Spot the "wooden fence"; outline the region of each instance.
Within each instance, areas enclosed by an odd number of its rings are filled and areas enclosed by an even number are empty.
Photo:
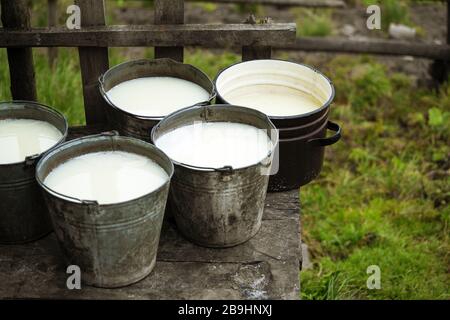
[[[229,3],[250,4],[273,5],[281,7],[294,6],[300,7],[317,8],[342,8],[346,6],[346,3],[342,0],[208,0],[208,2],[221,3]],[[186,0],[192,2],[203,2],[207,0]]]
[[[78,47],[83,87],[86,121],[87,125],[94,127],[106,122],[104,109],[105,103],[98,90],[98,77],[109,69],[108,47],[155,46],[155,58],[167,57],[183,62],[183,46],[193,46],[242,47],[242,59],[247,60],[271,57],[271,47],[275,45],[286,45],[295,41],[296,28],[295,24],[278,24],[274,23],[262,24],[226,24],[194,25],[184,24],[184,0],[156,0],[154,24],[135,26],[106,26],[104,0],[78,0],[74,2],[80,7],[82,27],[79,31],[60,27],[30,28],[30,15],[26,0],[1,0],[3,30],[0,28],[0,47],[7,47],[11,79],[11,89],[13,100],[36,100],[37,96],[31,47]]]

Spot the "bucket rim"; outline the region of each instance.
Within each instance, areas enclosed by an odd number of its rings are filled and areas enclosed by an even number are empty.
[[[180,110],[196,106],[206,105],[211,103],[217,96],[216,89],[214,82],[209,78],[209,76],[200,69],[190,64],[179,62],[170,58],[158,58],[156,59],[138,59],[126,61],[118,64],[110,68],[100,76],[98,80],[99,84],[99,89],[100,93],[109,106],[117,111],[125,114],[129,116],[144,120],[160,121],[169,115],[161,116],[149,116],[134,114],[121,108],[115,104],[110,100],[104,87],[105,77],[111,72],[117,69],[133,63],[146,63],[157,62],[155,63],[166,61],[175,65],[183,65],[193,69],[200,74],[211,83],[212,90],[209,94],[208,100],[202,101],[195,104],[183,107],[178,110]]]
[[[11,100],[7,101],[0,101],[0,111],[7,109],[20,109],[29,108],[41,111],[48,112],[58,117],[63,120],[64,126],[64,132],[62,132],[62,136],[53,146],[48,149],[43,151],[40,153],[28,156],[22,161],[11,163],[0,163],[0,167],[13,166],[23,164],[35,163],[37,159],[41,158],[44,155],[60,145],[67,139],[69,126],[67,119],[64,114],[57,110],[45,104],[39,102],[26,100]],[[3,108],[4,105],[8,105],[13,108]],[[10,119],[15,119],[14,117]]]
[[[207,172],[236,172],[261,165],[264,165],[265,160],[270,159],[275,151],[279,142],[279,132],[278,130],[267,115],[257,110],[250,108],[241,106],[225,104],[213,104],[215,105],[194,106],[178,110],[172,113],[167,116],[151,129],[151,133],[150,135],[152,143],[156,146],[155,141],[155,136],[162,124],[164,124],[180,114],[192,110],[199,110],[218,109],[229,110],[230,108],[237,110],[248,112],[265,119],[271,128],[272,132],[276,132],[276,137],[274,137],[275,143],[273,143],[272,137],[269,137],[273,145],[272,149],[268,153],[264,158],[253,164],[247,166],[235,168],[231,166],[227,166],[220,168],[205,167],[186,164],[175,160],[169,157],[174,164],[189,170]]]
[[[222,97],[217,87],[217,82],[222,74],[229,69],[241,64],[250,63],[256,61],[275,61],[284,63],[288,63],[302,66],[308,68],[317,74],[323,77],[329,84],[331,88],[331,93],[328,99],[321,107],[309,112],[296,115],[286,116],[271,116],[267,115],[270,119],[279,120],[291,120],[301,118],[305,118],[320,112],[325,109],[330,107],[335,97],[335,88],[333,82],[323,73],[316,68],[310,65],[302,63],[296,62],[291,61],[283,59],[256,59],[258,60],[240,61],[232,64],[220,70],[216,76],[213,81],[216,93],[216,97],[219,98],[227,104],[232,105],[226,99]]]
[[[174,166],[171,159],[160,149],[152,144],[136,138],[126,136],[122,136],[116,131],[110,131],[98,134],[90,135],[71,140],[58,145],[57,147],[44,154],[37,164],[35,174],[36,181],[40,187],[48,193],[62,200],[82,205],[89,205],[101,208],[107,208],[127,205],[128,204],[143,199],[151,194],[159,192],[169,184],[174,174]],[[85,200],[62,194],[48,187],[40,177],[39,174],[42,167],[48,159],[54,156],[59,152],[61,148],[70,148],[75,144],[92,140],[96,141],[100,138],[114,140],[131,141],[136,144],[139,144],[143,147],[148,148],[154,152],[159,153],[169,165],[169,174],[160,164],[156,163],[167,173],[168,179],[160,187],[135,198],[118,202],[102,204],[95,200]],[[92,152],[88,152],[85,154],[94,153]],[[151,159],[152,161],[156,162],[155,160]]]

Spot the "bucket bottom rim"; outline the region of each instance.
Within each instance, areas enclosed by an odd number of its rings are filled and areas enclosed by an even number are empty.
[[[94,281],[84,280],[82,280],[82,284],[97,288],[107,288],[105,289],[121,288],[133,285],[149,276],[153,270],[156,264],[156,254],[149,266],[144,269],[144,271],[140,272],[137,276],[130,279],[126,281],[115,282],[109,283],[102,283]]]
[[[180,232],[181,235],[187,240],[195,244],[196,245],[207,248],[220,249],[224,249],[238,246],[247,242],[256,236],[260,230],[262,225],[262,221],[260,221],[257,226],[255,232],[252,233],[246,240],[234,242],[234,243],[223,245],[216,245],[199,241],[188,236],[182,232],[181,232],[180,227],[179,229],[177,225],[177,228]]]

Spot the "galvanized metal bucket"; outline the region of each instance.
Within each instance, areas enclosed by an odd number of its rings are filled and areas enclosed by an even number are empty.
[[[80,266],[83,283],[101,287],[121,287],[141,280],[151,272],[155,264],[158,245],[169,188],[170,180],[173,173],[173,165],[168,157],[153,145],[137,139],[119,136],[116,131],[103,134],[85,137],[65,143],[45,155],[39,162],[36,169],[36,178],[44,192],[46,202],[50,212],[56,235],[68,264]],[[136,199],[120,203],[101,205],[96,202],[77,199],[60,194],[47,187],[44,182],[48,174],[56,167],[67,160],[87,153],[113,150],[134,153],[150,158],[163,168],[169,176],[168,181],[158,189]]]
[[[23,161],[17,163],[5,164],[0,164],[0,244],[16,244],[28,242],[38,239],[52,231],[51,223],[43,197],[35,178],[35,169],[37,161],[41,158],[41,154],[37,154],[28,157]],[[0,102],[0,120],[7,119],[29,119],[45,121],[53,125],[63,134],[58,144],[64,141],[67,135],[68,125],[64,116],[58,112],[46,106],[35,102],[24,101]],[[8,152],[5,150],[0,150],[0,152]]]
[[[325,147],[333,144],[341,139],[341,127],[337,124],[328,120],[331,106],[335,93],[334,86],[328,78],[316,69],[302,64],[282,60],[271,59],[267,60],[256,60],[237,63],[226,68],[219,73],[214,81],[217,93],[217,102],[233,104],[232,99],[227,98],[228,93],[238,90],[242,95],[251,88],[256,88],[265,85],[274,85],[285,88],[294,88],[304,92],[309,95],[316,95],[321,97],[322,106],[310,112],[287,116],[272,114],[268,116],[279,131],[279,167],[278,172],[270,177],[269,186],[269,191],[284,191],[298,188],[309,183],[321,173],[324,157]],[[334,132],[330,137],[326,137],[328,131]]]
[[[265,158],[258,163],[244,168],[236,168],[226,167],[217,169],[192,166],[174,161],[175,172],[171,185],[169,204],[177,226],[179,230],[186,238],[199,245],[209,247],[231,247],[242,243],[253,237],[258,231],[261,225],[265,199],[273,156],[273,149]],[[278,142],[278,132],[266,115],[255,110],[236,106],[221,105],[199,106],[181,110],[170,115],[152,129],[152,141],[155,142],[166,133],[178,128],[197,122],[234,122],[248,124],[266,131],[274,147]]]
[[[149,133],[156,124],[164,118],[160,116],[140,116],[128,112],[115,105],[108,97],[107,92],[115,86],[123,82],[138,78],[159,76],[180,78],[197,84],[204,89],[210,94],[208,100],[202,101],[195,105],[208,105],[215,97],[214,85],[207,75],[200,70],[191,65],[182,63],[166,58],[150,60],[145,59],[126,62],[118,65],[110,69],[103,75],[99,78],[99,88],[101,94],[109,106],[107,109],[108,120],[111,128],[119,131],[121,135],[129,136],[141,139],[145,141],[150,141]],[[184,107],[190,107],[189,104]]]

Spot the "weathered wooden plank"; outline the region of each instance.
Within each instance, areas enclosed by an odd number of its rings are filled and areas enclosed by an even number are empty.
[[[12,246],[0,246],[0,298],[121,299],[297,299],[299,291],[299,264],[300,248],[298,191],[283,193],[269,194],[266,200],[266,208],[261,229],[255,237],[243,245],[225,249],[214,249],[199,247],[189,242],[179,235],[172,224],[166,222],[162,231],[156,267],[148,277],[133,285],[116,289],[103,289],[85,286],[80,290],[67,290],[65,266],[54,234],[31,244]],[[293,212],[286,213],[288,206]]]
[[[11,92],[13,100],[29,100],[33,101],[37,100],[35,76],[32,52],[32,48],[8,48],[7,53],[10,73],[11,85]],[[3,26],[7,29],[11,28],[27,30],[31,28],[30,21],[30,13],[26,0],[8,1],[10,0],[1,0],[1,18]]]
[[[79,46],[79,55],[83,86],[83,92],[85,108],[86,124],[106,123],[105,103],[98,89],[98,80],[99,76],[108,70],[109,66],[108,50],[107,46],[99,46],[95,48]],[[82,27],[93,26],[105,26],[105,13],[104,0],[77,0],[76,3],[81,8],[81,21]]]
[[[253,45],[249,45],[251,46],[243,46],[242,49],[242,60],[245,61],[261,59],[270,59],[272,54],[272,48],[269,46]],[[256,20],[253,14],[251,14],[247,19],[245,23],[254,25],[256,24]],[[272,19],[267,18],[267,21],[264,20],[263,24],[268,25],[270,25],[270,20]]]
[[[303,37],[295,40],[295,24],[274,24],[260,25],[242,24],[220,25],[186,25],[146,26],[116,26],[84,28],[83,30],[68,30],[64,28],[36,28],[29,31],[8,31],[0,28],[0,47],[20,47],[24,46],[37,47],[58,46],[62,47],[93,46],[111,47],[144,46],[154,46],[160,44],[167,46],[179,45],[190,46],[217,47],[227,47],[251,45],[265,45],[284,50],[315,51],[353,53],[362,53],[392,55],[408,55],[436,60],[450,60],[450,45],[439,45],[424,43],[411,43],[403,41],[383,40],[356,40]]]
[[[155,10],[154,21],[155,25],[174,24],[184,24],[184,0],[155,0]],[[182,62],[184,58],[184,48],[181,46],[168,47],[157,46],[155,49],[155,58],[170,58],[177,61]]]
[[[346,7],[346,3],[342,0],[209,0],[209,2],[218,3],[231,3],[254,4],[270,5],[281,6],[295,6],[299,7],[320,8],[341,8]],[[206,0],[186,0],[192,2],[200,2]]]
[[[37,28],[27,31],[8,31],[0,29],[0,47],[18,47],[22,46],[39,47],[92,47],[169,46],[188,46],[225,47],[255,45],[270,46],[286,44],[294,41],[296,32],[296,25],[292,23],[275,23],[271,24],[254,24],[205,24],[163,25],[115,26],[86,27],[79,30],[68,30],[64,28]]]
[[[297,39],[293,43],[285,45],[278,45],[276,48],[286,50],[315,51],[352,53],[362,53],[386,55],[407,55],[425,58],[434,59],[450,60],[450,45],[439,45],[424,43],[412,43],[404,41],[384,40],[353,40],[334,38],[333,39],[327,38],[303,37]]]

